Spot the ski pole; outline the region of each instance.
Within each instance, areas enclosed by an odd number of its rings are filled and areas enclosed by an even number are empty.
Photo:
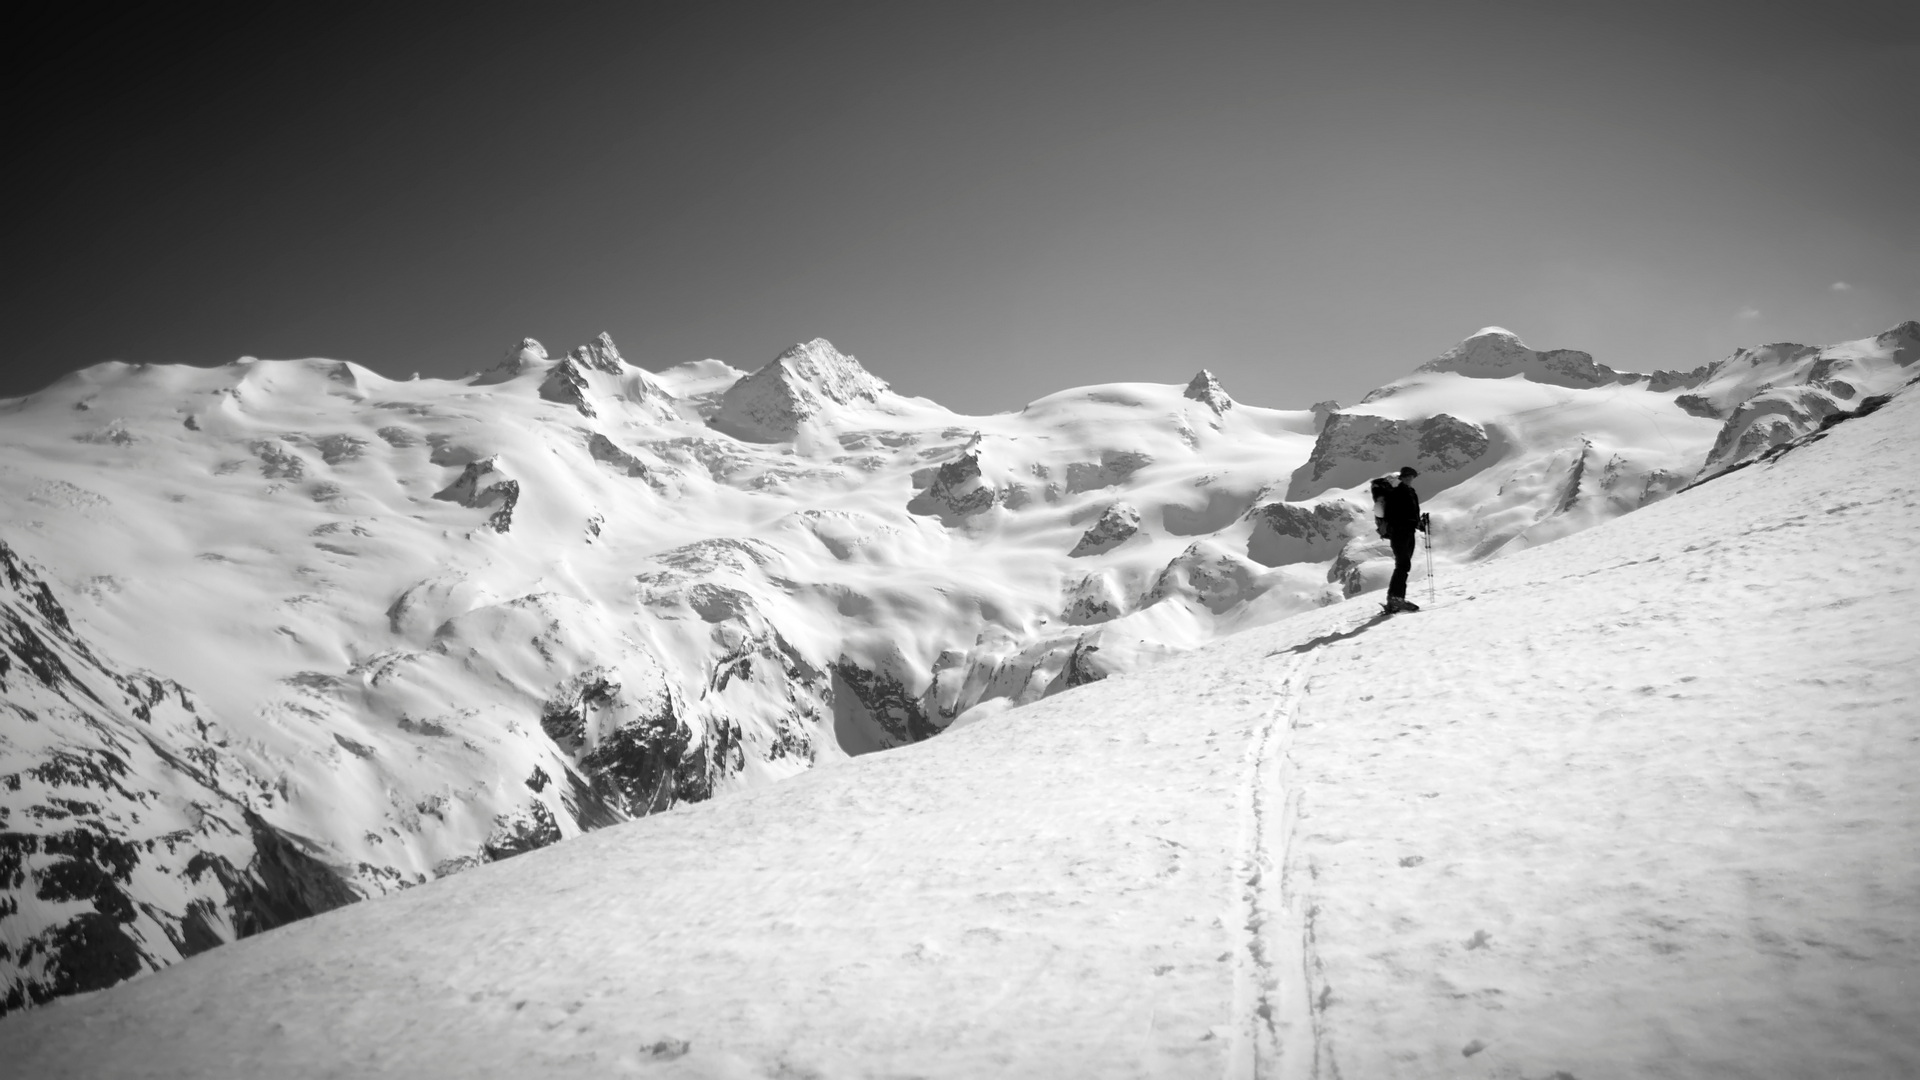
[[[1429,607],[1434,603],[1435,589],[1433,573],[1432,538],[1432,528],[1430,514],[1422,513],[1422,519],[1423,531],[1425,539],[1424,545],[1426,550],[1429,588]]]

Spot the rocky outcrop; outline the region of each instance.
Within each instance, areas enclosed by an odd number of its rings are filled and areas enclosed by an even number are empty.
[[[1087,574],[1066,591],[1060,618],[1072,625],[1085,625],[1109,621],[1127,613],[1128,602],[1123,590],[1116,582],[1111,572]]]
[[[455,482],[434,495],[435,499],[452,502],[475,509],[493,509],[485,524],[497,532],[504,533],[510,530],[512,518],[520,493],[519,482],[506,477],[497,470],[497,457],[488,457],[468,464]]]
[[[1302,502],[1330,489],[1353,487],[1380,473],[1406,465],[1417,467],[1423,475],[1422,492],[1423,498],[1472,474],[1482,462],[1490,460],[1491,438],[1480,426],[1442,413],[1417,421],[1363,414],[1337,413],[1328,418],[1307,461],[1290,478],[1286,502]]]
[[[648,479],[651,472],[645,463],[635,456],[622,449],[601,433],[595,431],[588,438],[588,452],[595,460],[612,466],[629,477]]]
[[[1125,542],[1138,532],[1141,521],[1139,512],[1125,503],[1114,503],[1106,508],[1099,519],[1089,527],[1069,553],[1071,557],[1083,557],[1105,553]]]
[[[1336,557],[1359,520],[1368,515],[1359,508],[1343,502],[1322,503],[1308,506],[1279,502],[1256,506],[1248,513],[1254,524],[1247,543],[1247,556],[1263,566],[1272,567],[1302,562],[1319,562]]]
[[[278,805],[277,793],[233,761],[225,733],[181,685],[143,673],[120,671],[82,640],[49,585],[8,546],[0,542],[0,762],[0,951],[0,1013],[108,986],[209,948],[350,902],[358,897],[343,881],[262,815]]]
[[[1488,327],[1465,340],[1448,352],[1418,368],[1418,372],[1449,372],[1476,378],[1503,378],[1519,375],[1531,381],[1573,388],[1591,387],[1620,381],[1620,373],[1594,361],[1590,354],[1574,350],[1535,351],[1527,347],[1518,336],[1500,327]]]
[[[657,664],[629,660],[621,670],[601,665],[575,675],[557,688],[542,709],[541,728],[578,766],[596,798],[625,817],[641,816],[710,797],[715,783],[727,765],[738,766],[739,726],[727,721],[698,735],[682,716],[684,708]]]
[[[930,719],[921,694],[914,692],[897,676],[883,669],[870,669],[844,655],[832,664],[836,726],[845,746],[856,728],[866,729],[862,733],[878,748],[901,746],[933,737],[940,729]]]
[[[1072,462],[1066,468],[1066,490],[1070,495],[1124,484],[1135,473],[1154,462],[1151,456],[1140,452],[1123,450],[1103,450],[1099,462]]]
[[[568,358],[582,369],[598,371],[613,375],[622,375],[627,369],[627,365],[608,333],[603,332],[593,341],[576,347],[568,353]]]
[[[500,362],[472,377],[472,384],[478,386],[490,385],[506,382],[519,377],[530,370],[543,369],[549,361],[548,354],[540,342],[529,337],[509,349]]]
[[[982,440],[976,437],[954,458],[942,464],[935,470],[926,487],[908,505],[909,512],[927,516],[937,516],[950,526],[985,511],[1006,500],[1009,490],[993,484],[985,477],[982,464]]]
[[[1202,369],[1187,385],[1183,392],[1183,396],[1206,405],[1217,415],[1222,415],[1235,404],[1224,390],[1214,375],[1206,369]]]
[[[1143,601],[1142,606],[1147,607],[1177,595],[1189,598],[1203,605],[1214,614],[1220,614],[1264,591],[1254,584],[1261,571],[1258,566],[1211,541],[1200,541],[1191,545],[1161,571]]]
[[[1852,410],[1862,397],[1888,393],[1906,383],[1910,368],[1920,357],[1920,322],[1907,321],[1870,339],[1822,348],[1786,343],[1741,350],[1715,366],[1696,393],[1677,403],[1699,416],[1708,408],[1726,418],[1699,476],[1703,478],[1726,471],[1817,430],[1829,418]]]
[[[878,402],[888,385],[864,369],[855,358],[840,353],[824,337],[790,347],[768,365],[738,380],[722,394],[719,407],[709,421],[714,428],[741,440],[756,442],[779,442],[797,437],[804,425],[833,406],[849,407]]]

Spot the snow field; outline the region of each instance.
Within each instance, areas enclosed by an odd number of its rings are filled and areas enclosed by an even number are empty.
[[[1374,622],[1371,596],[1205,644],[1213,634],[1278,614],[1279,596],[1224,613],[1167,602],[1106,623],[1106,655],[1196,651],[1014,710],[997,701],[934,741],[852,761],[833,754],[791,781],[625,824],[202,954],[161,974],[0,1022],[0,1058],[30,1076],[1503,1076],[1882,1076],[1918,1073],[1915,757],[1913,582],[1912,396],[1819,441],[1598,529],[1521,552],[1559,527],[1502,523],[1523,541],[1494,563],[1442,570],[1440,603],[1422,614]],[[157,661],[167,651],[131,614],[169,588],[204,626],[236,595],[262,600],[225,637],[248,651],[192,661],[262,720],[247,748],[266,762],[325,754],[293,817],[322,824],[396,791],[452,790],[459,767],[428,762],[415,729],[372,735],[320,701],[335,683],[279,678],[321,674],[393,707],[463,688],[457,664],[489,672],[488,694],[539,700],[540,671],[486,662],[489,641],[528,638],[553,610],[628,592],[644,546],[610,527],[595,568],[565,514],[527,517],[535,556],[481,533],[425,627],[449,625],[450,656],[381,685],[380,663],[340,644],[388,619],[374,604],[307,634],[286,568],[320,596],[392,596],[370,583],[442,573],[433,538],[476,513],[413,492],[367,531],[315,534],[343,516],[306,497],[261,515],[257,477],[171,530],[120,531],[75,557],[74,570],[142,568],[102,594],[94,625]],[[766,564],[765,576],[848,566],[844,603],[866,603],[905,638],[967,609],[1007,622],[1005,642],[982,632],[977,657],[1016,653],[1038,609],[1016,602],[1026,553],[1011,545],[987,573],[970,538],[924,523],[880,537],[881,497],[834,481],[793,481],[798,498],[836,493],[848,520]],[[421,717],[464,741],[481,787],[515,788],[533,759],[480,745],[515,733],[506,715]],[[1564,408],[1511,429],[1534,450],[1592,442],[1596,474],[1613,438]],[[549,646],[563,666],[620,650],[614,622],[575,610]],[[229,593],[169,583],[164,569],[203,550],[231,552]],[[1507,482],[1529,516],[1562,475],[1557,459],[1536,478],[1490,468],[1444,498]],[[861,549],[909,566],[945,552],[907,588],[852,590]],[[991,509],[969,528],[1072,540],[1065,506],[1044,529]],[[77,448],[72,477],[103,488],[116,445]],[[1192,482],[1148,467],[1134,489],[1169,507]],[[716,483],[713,515],[759,529],[791,512],[750,514]],[[93,505],[78,486],[48,537],[79,536]],[[699,629],[731,601],[722,591],[690,598],[685,624]],[[779,599],[783,621],[825,626],[826,607]],[[222,549],[241,508],[278,522]],[[550,452],[507,424],[517,460]],[[327,733],[338,731],[388,756],[371,760]],[[151,564],[120,560],[149,540]],[[764,573],[736,567],[705,584]]]
[[[1288,877],[1304,886],[1314,1013],[1328,1055],[1348,1077],[1885,1077],[1920,1075],[1920,811],[1913,782],[1920,759],[1920,646],[1911,563],[1920,506],[1911,472],[1920,400],[1908,395],[1874,415],[1835,427],[1826,439],[1605,526],[1463,574],[1434,609],[1322,645],[1291,747],[1301,808]]]

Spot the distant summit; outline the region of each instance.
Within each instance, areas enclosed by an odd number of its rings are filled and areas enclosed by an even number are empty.
[[[1590,354],[1575,350],[1534,351],[1512,332],[1496,325],[1482,329],[1439,357],[1419,367],[1418,372],[1449,372],[1476,378],[1503,378],[1520,375],[1532,381],[1572,388],[1584,388],[1619,381],[1619,373],[1594,361]]]
[[[739,380],[726,391],[710,424],[718,430],[749,442],[777,442],[794,438],[803,424],[835,406],[853,406],[877,402],[889,385],[864,369],[855,358],[841,353],[824,337],[792,346],[762,368]]]
[[[1215,376],[1208,369],[1202,369],[1187,385],[1183,393],[1185,397],[1205,404],[1217,415],[1222,415],[1234,405],[1233,400],[1224,390]]]

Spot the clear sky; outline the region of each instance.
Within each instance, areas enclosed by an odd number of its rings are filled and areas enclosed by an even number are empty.
[[[219,364],[240,356],[348,358],[390,375],[454,376],[492,363],[524,335],[558,351],[608,330],[631,361],[655,369],[710,356],[756,368],[793,341],[826,336],[900,389],[969,413],[1010,409],[1057,389],[1111,380],[1182,381],[1208,366],[1240,400],[1282,408],[1358,396],[1493,323],[1539,347],[1579,348],[1618,368],[1695,367],[1744,344],[1865,337],[1920,313],[1920,4],[1860,0],[1784,3],[926,3],[520,5],[314,4],[302,11],[17,5],[7,30],[0,396],[18,395],[101,359]]]

